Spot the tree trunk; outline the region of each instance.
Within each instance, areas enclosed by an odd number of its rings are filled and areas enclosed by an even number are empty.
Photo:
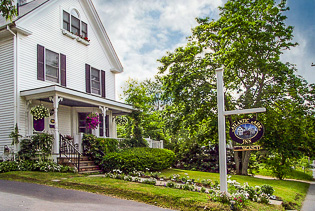
[[[248,175],[248,171],[246,170],[248,170],[249,160],[251,152],[252,151],[243,151],[242,154],[242,170],[241,174],[244,175]]]
[[[241,171],[240,168],[240,164],[239,153],[240,152],[236,151],[234,153],[234,158],[236,170],[236,174],[238,174],[239,175]]]
[[[236,169],[236,174],[239,175],[248,175],[248,171],[247,173],[249,163],[250,153],[252,152],[248,151],[235,151],[234,154],[234,158]]]

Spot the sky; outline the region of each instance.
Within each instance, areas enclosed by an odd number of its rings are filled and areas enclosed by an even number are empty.
[[[215,20],[219,18],[219,13],[218,6],[222,6],[227,0],[94,0],[95,6],[119,58],[124,68],[124,72],[116,75],[116,87],[118,96],[122,94],[125,83],[129,78],[141,80],[152,78],[157,74],[160,65],[157,60],[165,56],[167,51],[173,52],[178,47],[187,44],[187,37],[191,35],[191,28],[197,26],[196,17],[208,17]],[[288,0],[288,5],[291,10],[284,13],[288,18],[285,23],[294,27],[294,41],[300,45],[286,52],[281,57],[282,62],[289,62],[296,65],[298,70],[297,74],[301,75],[310,83],[315,83],[315,68],[310,65],[315,62],[315,0]]]

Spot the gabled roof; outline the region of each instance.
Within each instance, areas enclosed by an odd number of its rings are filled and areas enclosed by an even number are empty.
[[[96,10],[92,1],[93,0],[80,0],[80,1],[88,10],[89,15],[93,18],[96,24],[101,40],[102,43],[104,48],[105,48],[108,53],[112,67],[111,71],[115,73],[119,73],[123,72],[123,67],[117,55],[109,38],[107,34],[104,26]],[[16,22],[21,20],[29,14],[36,10],[40,9],[42,5],[44,5],[49,2],[57,1],[55,0],[34,0],[26,4],[19,6],[19,14],[18,16],[13,18],[12,22],[6,20],[4,17],[0,16],[0,30],[4,28],[8,25],[15,25]]]

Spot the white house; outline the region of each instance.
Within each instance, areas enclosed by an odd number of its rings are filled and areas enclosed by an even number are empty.
[[[118,58],[101,21],[91,0],[19,0],[19,15],[11,23],[0,17],[0,153],[1,157],[4,146],[12,144],[9,135],[17,123],[21,136],[30,136],[37,132],[45,131],[54,134],[55,138],[53,149],[55,157],[59,152],[59,134],[71,135],[76,143],[80,143],[80,138],[82,133],[88,132],[85,126],[85,119],[88,113],[95,112],[102,114],[101,126],[91,133],[101,137],[116,137],[115,116],[129,113],[134,109],[129,105],[116,101],[115,96],[115,75],[123,72],[123,68]],[[51,110],[51,116],[42,120],[35,121],[29,110],[40,103]]]

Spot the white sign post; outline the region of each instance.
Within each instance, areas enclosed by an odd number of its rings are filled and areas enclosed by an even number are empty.
[[[257,108],[240,110],[226,111],[225,112],[224,103],[224,93],[223,72],[224,68],[218,68],[220,69],[216,69],[217,81],[217,94],[218,116],[218,123],[219,145],[219,159],[220,181],[220,191],[228,192],[227,191],[227,172],[226,151],[226,139],[225,120],[225,116],[237,114],[242,114],[255,113],[264,112],[267,110],[264,108]]]

